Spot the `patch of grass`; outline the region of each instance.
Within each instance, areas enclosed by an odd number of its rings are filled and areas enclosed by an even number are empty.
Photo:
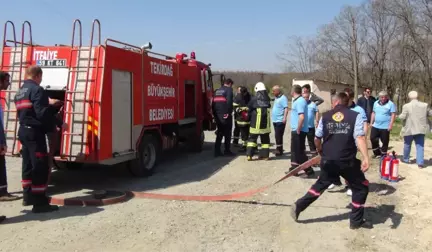
[[[401,120],[397,118],[396,119],[394,123],[393,128],[390,134],[390,136],[392,139],[399,140],[403,138],[400,135],[400,134],[403,124],[402,120]],[[426,136],[427,139],[432,139],[432,134],[430,131]]]

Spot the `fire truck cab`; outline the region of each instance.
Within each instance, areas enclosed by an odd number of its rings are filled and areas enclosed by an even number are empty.
[[[179,142],[184,142],[191,151],[202,151],[205,130],[215,130],[215,125],[211,107],[213,92],[212,73],[209,64],[198,61],[193,51],[188,58],[183,52],[170,56],[152,52],[150,43],[140,47],[108,38],[101,44],[101,29],[99,20],[93,20],[89,46],[82,46],[81,20],[74,20],[71,45],[42,46],[33,44],[32,39],[31,24],[26,20],[22,25],[21,40],[17,40],[14,25],[10,20],[5,23],[1,66],[1,70],[11,73],[11,84],[9,89],[1,92],[4,115],[3,120],[6,133],[9,155],[20,156],[20,143],[17,137],[18,122],[14,99],[15,94],[22,84],[26,68],[31,65],[39,65],[43,70],[43,80],[41,84],[51,98],[64,100],[64,106],[59,110],[60,115],[69,126],[65,132],[58,131],[58,142],[54,150],[54,159],[59,167],[86,163],[112,165],[130,161],[130,171],[137,176],[146,176],[152,174],[154,168],[164,155],[164,150],[176,147]],[[9,27],[11,35],[6,32]]]

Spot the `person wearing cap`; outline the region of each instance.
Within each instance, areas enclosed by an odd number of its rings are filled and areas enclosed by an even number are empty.
[[[373,152],[375,157],[377,158],[387,153],[389,144],[390,136],[390,131],[392,130],[394,122],[396,115],[396,107],[394,103],[390,101],[388,93],[385,91],[380,91],[379,94],[379,100],[374,103],[372,112],[371,117],[371,125],[372,125],[370,137]],[[379,142],[381,139],[382,147],[379,146]]]
[[[427,103],[422,102],[418,101],[418,94],[415,90],[408,93],[409,102],[403,105],[401,114],[397,117],[405,122],[401,130],[401,135],[404,139],[403,162],[408,163],[409,161],[412,142],[414,141],[416,146],[416,161],[419,168],[424,168],[424,149],[425,135],[430,131],[430,127],[429,123],[428,116],[432,116],[432,111],[429,110]]]

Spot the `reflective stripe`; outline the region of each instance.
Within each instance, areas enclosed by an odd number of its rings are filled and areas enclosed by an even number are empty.
[[[250,125],[250,122],[238,121],[235,122],[239,125]]]
[[[42,193],[46,191],[47,187],[46,185],[41,185],[43,186],[32,186],[31,189],[33,193]]]
[[[261,123],[261,118],[262,112],[261,108],[257,108],[256,124],[255,126],[257,130],[258,129],[259,131]]]
[[[217,96],[219,97],[214,97],[213,102],[227,102],[227,99],[225,97]]]
[[[353,202],[351,203],[354,208],[360,208],[364,207],[364,204],[360,204],[355,202]]]
[[[0,189],[8,188],[7,187],[7,185],[2,185],[1,187],[0,185]]]
[[[270,144],[261,144],[261,148],[264,149],[269,149],[270,148]]]
[[[32,184],[32,180],[22,180],[21,183],[22,183],[22,187],[30,186]]]
[[[16,108],[18,110],[32,108],[32,102],[30,100],[24,99],[25,100],[20,100],[15,102]]]
[[[252,142],[248,142],[247,145],[247,147],[257,147],[257,143]]]
[[[270,120],[270,109],[267,109],[267,117],[266,128],[262,129],[259,127],[261,126],[262,108],[257,108],[256,111],[257,115],[256,116],[256,121],[255,128],[251,127],[250,128],[250,133],[253,134],[264,134],[271,133]]]
[[[311,188],[312,189],[308,190],[308,194],[309,193],[313,195],[318,197],[319,195],[320,197],[320,193]]]

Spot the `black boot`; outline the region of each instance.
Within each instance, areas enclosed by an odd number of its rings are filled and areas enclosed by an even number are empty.
[[[350,223],[350,229],[355,229],[353,230],[362,228],[369,229],[373,229],[373,224],[370,222],[363,219],[359,224],[354,224]]]
[[[44,213],[51,212],[59,210],[59,207],[56,205],[52,205],[48,204],[46,205],[34,205],[32,209],[32,212],[35,213]]]
[[[31,191],[31,187],[27,187],[23,188],[23,200],[22,205],[24,206],[28,206],[33,205],[33,203]]]
[[[33,195],[34,204],[32,210],[33,213],[44,213],[51,212],[59,210],[59,207],[55,205],[50,205],[49,202],[49,198],[44,195]]]

